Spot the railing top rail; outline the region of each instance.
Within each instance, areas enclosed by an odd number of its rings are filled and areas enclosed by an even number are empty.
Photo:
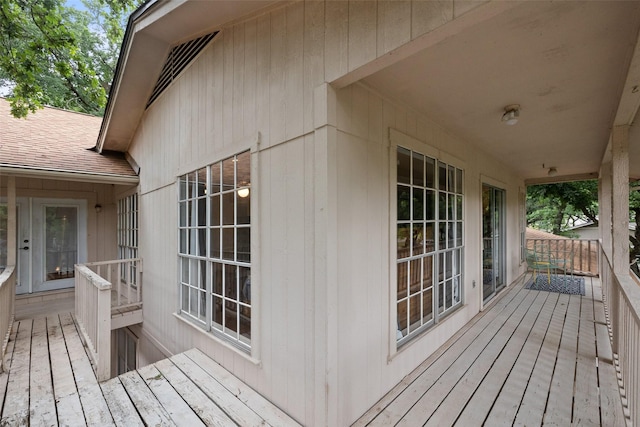
[[[15,269],[15,268],[14,264],[10,266],[6,266],[4,270],[0,275],[0,287],[6,282],[13,273]]]
[[[75,268],[78,273],[83,275],[87,277],[88,281],[92,283],[94,286],[100,290],[109,290],[112,288],[112,284],[105,279],[100,276],[96,273],[95,273],[85,265],[76,264]]]
[[[95,262],[91,262],[80,264],[82,265],[92,267],[90,266],[95,266],[106,265],[123,263],[134,262],[141,262],[143,258],[130,258],[128,259],[123,259],[104,261]]]
[[[608,267],[612,273],[613,279],[617,281],[620,289],[620,293],[626,301],[627,305],[637,324],[640,324],[640,287],[634,278],[632,278],[633,272],[629,269],[629,275],[625,275],[620,278],[613,270],[612,265],[607,255],[604,251],[601,251],[602,256]]]

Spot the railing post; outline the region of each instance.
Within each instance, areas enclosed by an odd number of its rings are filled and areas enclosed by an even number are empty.
[[[98,291],[97,324],[97,336],[96,351],[98,355],[96,373],[98,381],[104,381],[109,379],[111,374],[110,370],[111,352],[111,288],[103,288]]]

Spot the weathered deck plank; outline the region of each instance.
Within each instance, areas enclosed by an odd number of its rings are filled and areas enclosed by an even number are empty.
[[[238,425],[247,426],[263,426],[267,423],[253,411],[247,411],[245,405],[203,369],[191,361],[184,353],[172,356],[170,360],[192,380],[208,397],[216,402],[220,408],[232,418]]]
[[[299,425],[293,419],[266,399],[230,373],[217,363],[208,357],[198,349],[192,349],[184,353],[197,364],[218,380],[222,385],[267,422],[272,425],[282,427]]]
[[[145,424],[153,426],[157,425],[166,426],[174,426],[176,425],[169,414],[161,404],[154,398],[153,394],[137,371],[132,371],[122,375],[118,376],[131,400],[137,409]]]
[[[588,425],[621,426],[625,423],[603,314],[599,281],[587,279],[588,294],[584,297],[525,290],[521,284],[505,291],[487,311],[473,320],[362,417],[355,425],[542,425]],[[239,425],[298,425],[295,421],[199,350],[193,349],[99,385],[70,314],[17,322],[14,326],[7,355],[9,372],[0,375],[0,424],[15,425],[161,425],[216,426]],[[50,366],[40,366],[47,359]]]
[[[181,371],[167,358],[156,363],[155,366],[170,383],[173,388],[177,391],[206,425],[213,426],[224,427],[235,424],[231,418],[223,411],[210,399]]]
[[[510,339],[504,350],[489,370],[480,385],[476,390],[456,422],[462,425],[470,425],[486,418],[499,395],[505,393],[512,396],[518,388],[523,392],[527,381],[522,378],[517,384],[512,382],[507,387],[507,381],[513,373],[522,370],[526,373],[526,380],[533,366],[534,356],[538,351],[548,327],[558,298],[558,294],[541,294],[538,298],[544,298],[542,309],[538,311],[534,305]],[[533,328],[528,327],[532,322]],[[519,364],[526,365],[521,368]]]
[[[578,336],[578,350],[576,366],[572,421],[575,425],[588,426],[600,425],[597,361],[595,326],[593,311],[593,297],[592,288],[589,283],[586,287],[586,298],[582,298]]]
[[[65,342],[59,317],[56,315],[47,317],[47,329],[54,394],[56,402],[58,421],[60,425],[77,426],[85,425],[85,420],[72,369]]]
[[[514,425],[541,425],[543,417],[555,365],[556,357],[559,348],[567,310],[569,305],[569,295],[560,295],[556,309],[552,318],[551,324],[543,342],[543,346],[539,353],[535,363],[535,367],[527,384],[520,408],[516,408],[517,412]]]
[[[574,380],[578,340],[579,322],[579,317],[581,301],[581,297],[571,294],[568,308],[560,344],[559,350],[556,356],[556,361],[546,406],[545,415],[543,419],[544,424],[555,425],[563,425],[572,419],[573,398],[574,390]]]
[[[483,416],[482,410],[483,402],[471,402],[474,396],[482,396],[478,389],[484,383],[484,379],[490,376],[483,390],[488,404],[492,403],[495,395],[497,395],[506,377],[522,347],[530,330],[529,325],[534,323],[539,314],[541,308],[546,301],[548,295],[538,294],[532,304],[527,307],[523,317],[514,317],[512,327],[501,328],[496,334],[485,351],[473,363],[428,421],[427,425],[439,426],[444,425],[452,425],[458,417],[464,406],[460,405],[461,401],[468,402],[466,406],[472,405],[471,410],[477,412],[476,417],[471,419],[477,421]]]
[[[16,340],[14,346],[14,354],[21,355],[12,359],[11,371],[8,379],[7,390],[0,425],[28,425],[29,411],[29,379],[31,342],[32,320],[24,320],[13,325],[17,328]]]
[[[369,410],[358,420],[353,425],[353,427],[361,427],[369,424],[380,415],[384,414],[383,418],[386,418],[386,411],[382,411],[388,407],[412,384],[422,376],[425,375],[425,371],[430,367],[446,353],[449,358],[461,353],[482,331],[485,327],[505,309],[519,294],[522,298],[524,294],[520,285],[516,292],[510,292],[504,295],[499,295],[499,300],[495,302],[491,309],[484,312],[467,325],[439,349],[416,369],[408,375],[379,401],[376,405]]]
[[[129,398],[125,389],[120,381],[117,377],[99,384],[107,402],[115,423],[119,427],[128,427],[145,426],[139,415],[134,405]]]
[[[502,309],[498,311],[496,316],[483,316],[477,324],[477,329],[461,337],[446,353],[446,357],[439,357],[430,365],[420,372],[419,376],[406,387],[389,403],[384,407],[378,405],[374,406],[380,409],[379,413],[370,423],[374,426],[382,426],[395,425],[416,403],[426,393],[438,382],[443,374],[454,365],[464,364],[463,360],[472,359],[478,356],[493,335],[492,330],[494,324],[503,325],[510,316],[530,293],[520,288],[514,298]],[[500,309],[497,305],[494,309]]]
[[[155,366],[150,365],[137,370],[144,381],[171,418],[177,423],[191,427],[206,426],[195,413],[191,407],[187,404]]]
[[[9,341],[7,345],[5,357],[3,367],[4,365],[4,371],[0,375],[0,420],[2,417],[3,409],[5,401],[5,397],[7,389],[9,374],[11,367],[12,358],[13,354],[15,339],[17,331],[14,325],[11,330],[10,335]]]
[[[105,426],[114,425],[109,409],[101,390],[97,382],[95,374],[84,348],[73,320],[70,314],[60,315],[60,320],[70,360],[85,418],[88,425],[96,425]]]
[[[398,425],[409,426],[421,425],[431,418],[449,392],[457,386],[459,381],[474,364],[476,360],[480,359],[484,362],[497,354],[504,344],[503,344],[520,322],[531,305],[535,301],[537,294],[531,291],[526,291],[526,296],[510,315],[502,323],[498,323],[482,332],[483,339],[478,338],[442,375],[439,379],[413,406],[410,411],[403,415]],[[481,370],[474,370],[473,375]],[[462,387],[466,387],[466,383],[462,383]]]
[[[610,361],[611,353],[606,325],[600,323],[604,318],[598,278],[586,278],[587,294],[583,296],[531,291],[513,288],[502,298],[509,303],[483,325],[479,319],[435,357],[431,357],[375,405],[353,425],[457,425],[461,426],[502,425],[589,425],[616,426],[625,424],[614,370]],[[466,338],[471,338],[459,354],[457,348]],[[532,295],[538,295],[533,303]],[[605,360],[599,362],[600,354]]]
[[[49,352],[47,334],[47,325],[46,318],[39,318],[34,320],[31,338],[31,359],[36,363],[31,363],[30,370],[30,394],[29,405],[30,411],[29,420],[31,426],[57,426],[57,420],[50,363],[42,363],[49,360]]]

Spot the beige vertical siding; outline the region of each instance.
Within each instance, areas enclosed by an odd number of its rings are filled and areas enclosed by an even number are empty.
[[[356,84],[340,91],[336,103],[322,86],[455,18],[455,3],[443,1],[426,7],[422,2],[311,1],[294,3],[222,30],[200,56],[146,112],[134,138],[130,153],[141,168],[140,195],[140,255],[144,260],[144,323],[141,333],[141,360],[150,361],[162,353],[175,353],[197,346],[305,425],[345,425],[354,420],[479,310],[479,288],[467,290],[467,306],[444,324],[388,362],[389,355],[389,127],[445,150],[466,162],[467,254],[480,251],[479,174],[505,169],[429,121],[370,92]],[[252,211],[254,277],[259,292],[253,317],[258,329],[252,338],[259,364],[174,316],[178,308],[177,261],[177,176],[254,146],[260,140],[252,159],[260,164],[252,193],[262,208]],[[479,260],[468,259],[465,286],[479,279]],[[517,187],[507,189],[517,213]],[[507,171],[494,178],[510,183],[516,181]],[[517,235],[516,218],[512,219],[509,231]]]
[[[109,184],[96,184],[70,181],[50,180],[35,178],[16,178],[16,189],[17,197],[76,199],[87,200],[87,260],[92,261],[108,260],[117,258],[116,226],[117,228],[116,203],[114,196],[116,186]],[[102,211],[98,214],[93,207],[99,203],[102,207]]]

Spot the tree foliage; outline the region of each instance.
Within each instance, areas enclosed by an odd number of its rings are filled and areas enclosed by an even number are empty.
[[[102,115],[106,102],[106,96],[113,76],[127,17],[140,0],[83,0],[84,9],[80,10],[67,6],[64,0],[3,0],[0,4],[0,86],[11,88],[8,98],[11,104],[11,113],[17,117],[22,117],[47,105],[98,115]]]
[[[535,228],[551,232],[560,235],[567,234],[566,230],[581,222],[589,221],[597,223],[598,205],[598,183],[594,180],[528,186],[527,191],[527,224]]]

